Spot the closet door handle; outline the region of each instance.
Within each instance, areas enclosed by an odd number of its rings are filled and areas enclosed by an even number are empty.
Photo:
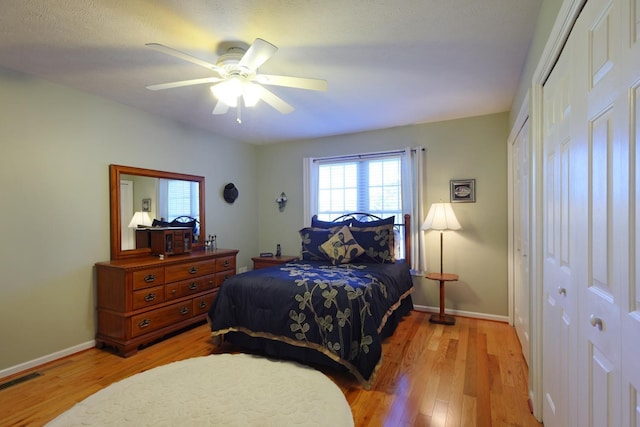
[[[567,288],[561,287],[558,288],[558,292],[561,296],[562,295],[566,297],[567,292],[566,289]]]
[[[590,323],[592,327],[597,327],[601,332],[603,329],[603,323],[602,319],[592,314],[590,317]]]

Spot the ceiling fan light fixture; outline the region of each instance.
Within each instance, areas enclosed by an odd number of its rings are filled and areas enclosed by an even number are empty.
[[[243,97],[244,103],[246,107],[253,107],[261,100],[261,95],[260,86],[251,82],[245,82],[243,93]]]
[[[237,77],[233,77],[229,79],[218,84],[212,86],[211,91],[215,97],[226,104],[231,107],[236,107],[237,105],[238,98],[242,93],[243,86]]]
[[[259,86],[248,81],[242,76],[233,76],[225,81],[212,86],[211,87],[211,91],[216,98],[231,107],[237,107],[239,97],[242,96],[246,107],[254,107],[260,99],[260,90]]]

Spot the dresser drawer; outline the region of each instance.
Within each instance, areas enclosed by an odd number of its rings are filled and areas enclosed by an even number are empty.
[[[217,295],[217,291],[212,294],[207,295],[202,297],[198,297],[193,299],[193,312],[195,316],[200,314],[207,313]]]
[[[145,307],[154,305],[164,301],[164,290],[163,285],[136,291],[133,294],[133,310]]]
[[[158,267],[159,268],[146,269],[132,272],[133,278],[133,289],[135,290],[160,285],[164,283],[164,268]]]
[[[171,282],[180,280],[184,280],[205,275],[214,273],[216,265],[212,260],[208,261],[204,261],[187,263],[165,267],[165,276],[166,282]]]
[[[215,275],[211,274],[203,277],[195,278],[191,280],[186,280],[168,284],[165,287],[165,300],[169,301],[170,300],[194,294],[212,289],[216,286]]]
[[[185,320],[192,317],[193,313],[193,302],[190,300],[183,303],[174,304],[169,306],[131,317],[131,336],[136,337],[161,328],[165,326]]]
[[[216,268],[216,272],[220,272],[226,270],[234,270],[235,273],[236,265],[236,257],[234,256],[229,256],[225,257],[217,258],[215,261]]]
[[[224,271],[216,274],[215,277],[215,287],[220,287],[225,280],[230,277],[235,275],[236,274],[235,270],[227,270],[229,271]]]

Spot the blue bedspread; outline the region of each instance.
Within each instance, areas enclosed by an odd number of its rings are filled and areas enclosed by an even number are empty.
[[[213,336],[217,336],[231,332],[240,332],[250,336],[283,342],[298,347],[310,348],[318,351],[349,370],[363,384],[369,383],[382,356],[381,332],[389,317],[404,302],[411,303],[410,296],[413,289],[409,267],[403,262],[392,264],[347,264],[335,266],[323,262],[309,261],[296,261],[284,265],[251,271],[231,277],[223,283],[216,299],[209,312],[209,320]]]

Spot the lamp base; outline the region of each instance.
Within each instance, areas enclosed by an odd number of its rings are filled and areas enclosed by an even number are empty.
[[[429,320],[430,323],[442,324],[447,325],[455,325],[456,320],[454,316],[448,315],[442,315],[438,313],[436,313],[431,316]]]

